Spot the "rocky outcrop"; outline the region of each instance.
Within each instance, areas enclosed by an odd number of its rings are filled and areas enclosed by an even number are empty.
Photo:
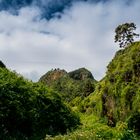
[[[78,69],[74,71],[68,73],[70,77],[76,80],[82,80],[89,79],[93,79],[94,80],[92,73],[88,70],[84,68],[79,68],[81,69]]]
[[[64,99],[69,102],[70,101],[77,97],[86,97],[92,93],[94,91],[95,87],[96,81],[92,75],[91,72],[84,68],[81,68],[74,71],[67,73],[65,70],[55,69],[48,72],[40,78],[39,82],[40,82],[54,89],[61,94]]]
[[[45,84],[49,85],[53,84],[54,81],[58,80],[65,75],[67,75],[67,72],[64,70],[62,70],[58,68],[59,69],[53,69],[45,74],[45,75],[42,76],[39,81]]]

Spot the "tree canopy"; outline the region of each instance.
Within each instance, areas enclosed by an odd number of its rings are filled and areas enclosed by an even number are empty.
[[[28,138],[33,140],[35,136],[36,139],[41,139],[45,138],[46,134],[53,135],[55,135],[59,133],[64,133],[68,130],[66,129],[71,129],[75,127],[79,124],[79,117],[62,101],[60,96],[56,93],[53,91],[42,85],[37,83],[33,83],[26,80],[24,78],[17,74],[9,71],[8,69],[0,68],[0,123],[0,139],[6,140],[16,139],[20,139],[22,138],[28,140]]]
[[[138,37],[140,35],[135,33],[134,34],[134,30],[136,30],[136,25],[133,23],[126,23],[119,25],[115,30],[115,42],[119,42],[119,46],[122,48],[126,47],[128,45],[133,43],[134,41],[134,37]]]

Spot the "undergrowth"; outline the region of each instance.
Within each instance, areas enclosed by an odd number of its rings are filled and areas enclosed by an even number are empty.
[[[106,119],[100,119],[94,115],[93,114],[91,115],[81,114],[81,120],[82,124],[76,131],[70,132],[69,132],[65,135],[58,135],[54,137],[47,135],[45,140],[136,140],[140,139],[133,131],[128,129],[127,124],[126,122],[118,122],[115,128],[114,126],[113,128],[106,125]]]

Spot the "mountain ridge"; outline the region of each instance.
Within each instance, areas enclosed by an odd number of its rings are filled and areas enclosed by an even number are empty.
[[[6,69],[4,63],[0,61],[0,95],[3,100],[1,100],[0,105],[4,105],[1,109],[2,114],[0,117],[4,120],[6,116],[7,121],[1,122],[2,126],[0,129],[0,138],[5,132],[6,129],[13,133],[16,129],[12,130],[11,123],[11,116],[16,127],[23,133],[29,133],[23,129],[19,129],[24,126],[23,123],[28,127],[28,121],[32,121],[41,128],[46,129],[43,135],[44,138],[46,134],[58,134],[58,132],[66,133],[66,129],[70,127],[75,127],[79,124],[79,120],[77,116],[71,112],[70,108],[64,107],[67,103],[72,109],[76,111],[80,114],[82,119],[86,119],[83,116],[91,119],[91,122],[87,120],[86,121],[91,124],[81,126],[81,131],[77,130],[76,132],[83,132],[80,134],[88,134],[88,137],[90,137],[86,130],[92,131],[92,135],[96,138],[110,139],[114,138],[118,139],[135,139],[140,136],[140,67],[140,42],[135,42],[123,49],[117,51],[114,57],[110,62],[107,67],[106,75],[98,83],[94,78],[90,71],[85,68],[80,68],[71,72],[59,69],[53,69],[45,74],[40,78],[39,82],[35,83],[30,82],[25,80],[21,76]],[[23,122],[16,124],[17,120],[15,118],[15,114],[21,121],[23,118]],[[9,112],[7,112],[5,117],[5,108],[9,108]],[[38,130],[38,127],[36,128],[30,124],[34,131]],[[59,114],[60,115],[61,124],[57,118]],[[41,120],[41,124],[36,124],[38,121],[35,120]],[[101,126],[105,126],[102,130]],[[32,130],[28,131],[32,134]],[[63,127],[60,127],[63,122]],[[97,126],[100,126],[98,131]],[[65,132],[62,128],[65,127]],[[14,113],[12,112],[14,107]],[[36,118],[33,120],[30,118]],[[66,119],[68,121],[65,123]],[[85,126],[87,127],[85,131]],[[93,134],[93,130],[95,131]],[[27,105],[26,100],[28,103]]]
[[[87,96],[94,91],[95,85],[97,82],[94,78],[91,72],[85,68],[79,68],[79,69],[69,72],[64,71],[66,70],[55,69],[48,72],[40,78],[39,82],[40,82],[54,89],[62,95],[63,99],[67,99],[65,100],[68,101],[68,102],[73,100],[74,98],[84,96],[82,97]]]

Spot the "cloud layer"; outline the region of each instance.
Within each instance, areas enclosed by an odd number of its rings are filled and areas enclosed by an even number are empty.
[[[10,69],[15,70],[30,79],[36,81],[41,75],[45,73],[49,70],[53,68],[60,68],[65,69],[68,71],[73,70],[80,67],[85,67],[92,71],[95,78],[99,80],[104,76],[106,70],[106,66],[113,57],[117,49],[119,49],[115,43],[114,45],[114,30],[118,24],[126,22],[132,22],[136,23],[139,32],[140,23],[139,19],[140,19],[139,11],[140,7],[140,0],[135,0],[130,4],[120,0],[117,1],[111,1],[103,3],[101,2],[97,3],[87,2],[74,2],[70,8],[66,8],[62,13],[57,13],[57,17],[55,17],[49,20],[42,18],[42,10],[36,6],[24,7],[19,10],[17,15],[14,15],[8,12],[4,11],[0,11],[0,53],[1,59]]]

